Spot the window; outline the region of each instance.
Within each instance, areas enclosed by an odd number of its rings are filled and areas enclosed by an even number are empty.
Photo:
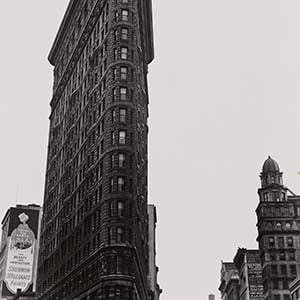
[[[275,296],[274,294],[274,300],[280,300],[280,295],[276,294]]]
[[[285,279],[284,278],[282,282],[283,286],[282,285],[283,289],[289,289],[289,280]]]
[[[124,203],[120,201],[118,203],[118,216],[120,217],[124,216]]]
[[[121,243],[124,242],[124,232],[123,228],[119,227],[117,229],[117,243]]]
[[[278,274],[277,265],[271,265],[271,271],[272,275],[277,275]]]
[[[125,164],[125,154],[121,153],[119,154],[118,155],[118,167],[120,168],[124,168]]]
[[[276,227],[277,229],[281,229],[282,227],[282,225],[279,221],[277,224],[276,222]]]
[[[125,179],[122,177],[118,177],[118,192],[124,192],[125,190]]]
[[[111,154],[111,158],[110,163],[111,168],[113,168],[115,164],[115,154]]]
[[[117,76],[117,70],[115,67],[113,70],[113,80],[116,80]]]
[[[115,22],[119,21],[118,20],[118,18],[119,14],[118,11],[115,11]]]
[[[113,124],[116,120],[116,109],[112,109],[111,113],[112,115],[111,114],[112,122]]]
[[[285,252],[283,251],[282,250],[279,254],[279,259],[283,261],[284,259],[285,261]]]
[[[128,40],[129,38],[129,30],[126,28],[121,28],[121,39],[124,40]]]
[[[111,132],[111,144],[112,146],[115,142],[115,132]]]
[[[120,68],[120,72],[121,76],[120,74],[121,80],[127,80],[128,68],[126,67],[122,67]]]
[[[125,87],[121,87],[120,90],[120,98],[122,101],[126,101],[127,99],[127,88]]]
[[[276,254],[274,253],[270,253],[270,258],[272,261],[276,261]]]
[[[275,245],[274,237],[269,237],[269,247],[274,247]]]
[[[115,231],[113,227],[112,226],[109,230],[108,235],[108,239],[109,243],[112,243],[114,239],[113,240],[114,236],[114,233]]]
[[[264,201],[268,201],[269,200],[269,196],[267,192],[263,194]]]
[[[293,237],[288,237],[287,239],[287,243],[288,247],[293,247],[294,243],[293,242]]]
[[[284,246],[284,238],[282,237],[278,237],[278,246],[279,248],[283,248]]]
[[[118,53],[117,49],[114,49],[114,60],[117,60],[118,58]]]
[[[295,253],[293,252],[288,252],[288,259],[291,261],[295,260]]]
[[[126,47],[121,47],[121,59],[126,60],[128,59],[128,48]]]
[[[110,178],[110,192],[113,192],[114,182],[113,178]]]
[[[118,30],[114,30],[114,40],[117,41],[118,37]]]
[[[123,131],[119,131],[119,144],[125,144],[126,142],[126,132],[122,130]]]
[[[286,230],[290,230],[291,228],[291,224],[287,222],[285,225]]]
[[[113,90],[113,101],[116,101],[117,99],[117,90],[115,87]]]
[[[297,272],[296,265],[290,265],[290,271],[291,275],[297,275]]]
[[[129,2],[129,0],[122,0],[120,1],[124,4],[128,4]]]
[[[279,280],[277,279],[273,279],[273,289],[279,289]]]
[[[129,11],[124,9],[123,9],[121,14],[121,18],[123,22],[124,20],[126,23],[129,19]]]
[[[281,274],[283,275],[287,275],[287,266],[285,265],[280,265]]]
[[[112,217],[113,215],[114,207],[114,203],[112,200],[109,204],[109,216]]]
[[[119,113],[119,118],[120,122],[126,122],[127,109],[123,108],[120,108]]]

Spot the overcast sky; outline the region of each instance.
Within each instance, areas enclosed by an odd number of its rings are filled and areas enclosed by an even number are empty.
[[[220,260],[232,260],[238,247],[255,248],[257,235],[255,209],[258,203],[259,174],[264,161],[269,154],[276,159],[284,173],[284,183],[298,194],[300,177],[297,173],[300,168],[299,130],[300,92],[300,0],[281,1],[277,0],[192,0],[188,1],[168,0],[161,1],[153,0],[156,57],[149,70],[150,107],[149,164],[149,201],[157,205],[158,218],[157,231],[157,258],[160,269],[159,280],[163,291],[162,300],[203,300],[212,292],[219,296],[218,287],[220,280]],[[3,216],[8,207],[20,203],[42,203],[44,184],[48,130],[49,103],[52,90],[52,68],[47,61],[47,56],[68,2],[67,0],[0,1],[0,80],[1,84],[0,129],[1,144],[0,151],[0,216]]]

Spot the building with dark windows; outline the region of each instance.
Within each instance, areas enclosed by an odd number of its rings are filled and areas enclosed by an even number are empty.
[[[148,91],[147,80],[148,64],[154,59],[153,44],[151,0],[71,0],[68,6],[49,56],[49,61],[54,67],[54,77],[53,96],[50,103],[51,107],[48,151],[41,238],[38,272],[38,295],[40,300],[94,299],[147,300],[149,292],[148,278],[149,260],[147,198],[147,181]]]
[[[300,274],[300,196],[295,194],[287,187],[283,183],[283,174],[280,170],[278,163],[270,157],[264,163],[260,176],[261,182],[261,186],[258,190],[259,202],[256,212],[258,220],[257,224],[258,232],[257,240],[259,245],[259,250],[255,250],[239,249],[234,259],[234,263],[222,263],[221,282],[219,289],[224,300],[230,299],[235,300],[257,299],[272,300],[290,300],[292,295],[294,300],[298,299],[300,292],[300,277],[296,277]],[[235,295],[238,290],[238,296]]]
[[[265,161],[260,177],[261,179],[261,187],[258,191],[259,199],[259,204],[256,210],[258,221],[257,225],[258,229],[258,239],[260,254],[262,262],[262,271],[264,291],[264,299],[273,300],[290,300],[289,283],[295,279],[300,272],[300,245],[299,241],[300,225],[300,196],[296,195],[283,185],[282,175],[279,166],[275,160],[270,157]]]
[[[247,249],[243,248],[239,248],[234,258],[234,263],[237,268],[239,276],[239,300],[263,300],[262,270],[260,258],[259,250]]]
[[[260,261],[259,250],[251,250],[243,248],[239,248],[232,262],[222,262],[221,275],[221,283],[219,289],[221,293],[222,300],[263,300],[262,272],[261,263]]]

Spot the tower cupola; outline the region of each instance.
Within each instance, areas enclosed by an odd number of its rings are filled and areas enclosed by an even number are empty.
[[[283,174],[280,170],[278,163],[274,159],[269,156],[265,161],[262,168],[262,171],[260,175],[261,183],[261,188],[259,189],[260,199],[262,201],[284,201],[286,198],[286,189],[283,185],[282,174]]]
[[[278,164],[270,155],[267,160],[264,162],[262,170],[262,173],[273,173],[280,172],[280,169]]]
[[[280,172],[280,169],[278,164],[270,155],[265,161],[263,165],[261,175],[260,173],[261,182],[261,186],[262,188],[276,184],[281,186],[283,185],[282,176],[282,172]]]

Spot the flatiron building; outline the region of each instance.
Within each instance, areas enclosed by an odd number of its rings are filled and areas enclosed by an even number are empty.
[[[66,11],[49,55],[49,61],[54,67],[53,95],[50,103],[51,109],[46,173],[40,248],[39,255],[37,292],[39,299],[44,300],[81,299],[79,300],[108,299],[129,300],[133,299],[148,300],[148,284],[147,280],[149,264],[148,238],[147,183],[148,90],[147,81],[148,64],[154,59],[151,0],[71,0]]]

